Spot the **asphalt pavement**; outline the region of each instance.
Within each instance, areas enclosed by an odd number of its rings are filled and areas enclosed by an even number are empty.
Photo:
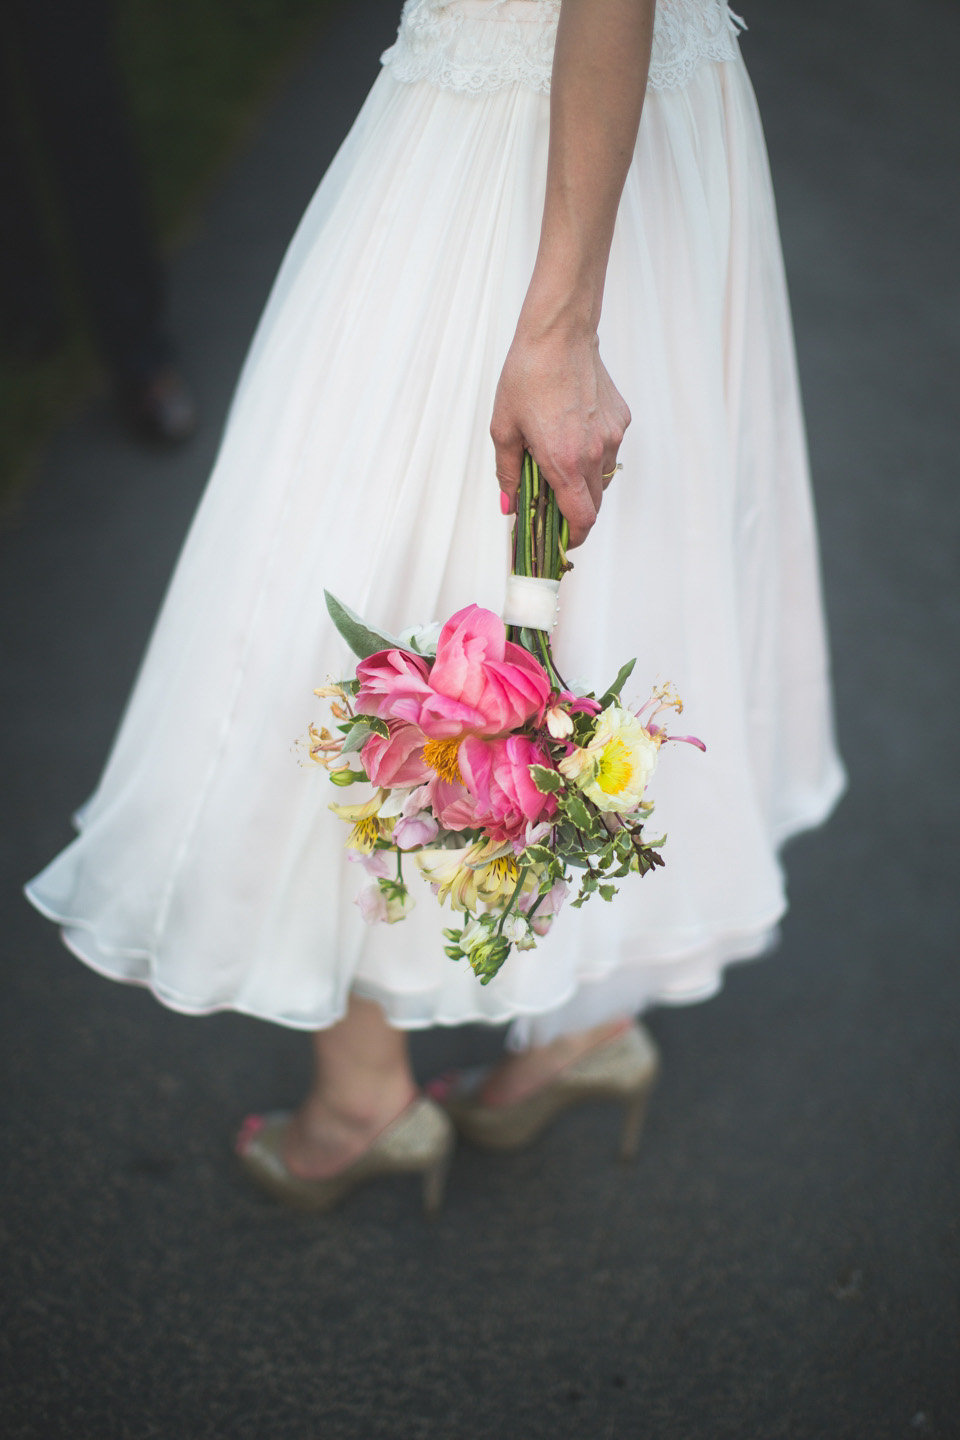
[[[305,54],[201,212],[172,269],[174,323],[206,417],[201,437],[179,454],[148,453],[120,436],[105,396],[61,430],[0,538],[2,745],[2,1140],[0,1431],[12,1440],[502,1440],[931,1440],[959,1436],[957,795],[960,290],[958,275],[960,10],[952,0],[754,2],[743,46],[765,115],[796,318],[834,645],[840,736],[852,787],[828,828],[795,842],[786,854],[792,906],[777,954],[730,972],[723,994],[706,1004],[651,1015],[666,1064],[636,1166],[614,1163],[617,1116],[605,1107],[569,1113],[527,1154],[499,1159],[461,1150],[440,1220],[424,1222],[414,1182],[369,1186],[328,1218],[295,1217],[247,1188],[230,1153],[230,1134],[244,1113],[293,1101],[307,1080],[306,1038],[232,1014],[192,1020],[164,1010],[144,991],[106,982],[75,961],[20,896],[20,884],[70,838],[69,814],[94,786],[173,561],[208,471],[242,354],[289,234],[371,82],[395,28],[397,0],[350,0]],[[413,1044],[420,1075],[495,1050],[495,1031],[419,1033]]]

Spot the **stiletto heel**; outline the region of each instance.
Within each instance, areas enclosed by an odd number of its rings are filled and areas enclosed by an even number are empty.
[[[311,1211],[328,1211],[355,1188],[368,1180],[389,1174],[422,1173],[425,1213],[436,1216],[442,1203],[447,1172],[455,1140],[453,1126],[441,1108],[422,1095],[415,1098],[397,1118],[380,1133],[354,1162],[328,1178],[311,1179],[292,1174],[283,1157],[284,1136],[291,1117],[287,1111],[247,1118],[237,1138],[236,1151],[245,1170],[262,1189],[295,1208]]]
[[[652,1086],[659,1069],[659,1052],[647,1031],[635,1022],[591,1050],[528,1095],[503,1105],[485,1105],[477,1099],[486,1071],[441,1078],[428,1087],[428,1092],[447,1112],[462,1137],[474,1145],[493,1150],[516,1150],[531,1144],[560,1112],[575,1104],[594,1099],[613,1099],[623,1104],[623,1119],[618,1152],[623,1159],[634,1158]]]
[[[638,1151],[639,1141],[648,1108],[650,1095],[653,1087],[653,1075],[650,1080],[633,1096],[624,1102],[623,1115],[619,1147],[619,1159],[625,1163],[635,1160]]]
[[[453,1150],[452,1135],[451,1141],[444,1153],[431,1168],[424,1172],[423,1181],[423,1206],[425,1215],[430,1219],[435,1219],[440,1213],[445,1193]]]

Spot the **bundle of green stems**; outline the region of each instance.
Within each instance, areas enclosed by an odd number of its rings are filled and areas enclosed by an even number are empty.
[[[554,491],[531,455],[525,451],[513,539],[513,575],[560,580],[565,572],[573,567],[566,554],[569,538],[569,523],[560,513]],[[520,644],[537,658],[547,671],[558,691],[566,688],[553,660],[548,631],[516,626],[508,626],[508,639]]]

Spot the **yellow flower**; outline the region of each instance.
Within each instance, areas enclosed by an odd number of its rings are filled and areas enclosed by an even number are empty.
[[[572,782],[602,811],[629,813],[637,809],[656,764],[659,742],[632,712],[611,704],[598,718],[593,738],[586,747],[577,749],[558,763],[558,770]]]
[[[315,724],[311,723],[308,728],[308,741],[307,745],[308,753],[313,761],[329,770],[332,761],[339,758],[342,749],[343,741],[343,736],[333,736],[329,730],[325,727],[318,728]]]
[[[414,858],[425,879],[437,887],[437,899],[442,905],[448,898],[453,909],[475,912],[481,903],[491,907],[499,901],[508,899],[515,889],[519,875],[519,869],[511,846],[494,846],[491,842],[478,841],[455,850],[435,848],[416,852]]]
[[[467,862],[467,858],[477,849],[476,844],[456,849],[425,849],[415,853],[415,862],[426,880],[437,887],[437,899],[442,905],[448,898],[454,910],[476,910],[479,900],[477,873]]]
[[[355,850],[362,854],[371,854],[378,838],[388,836],[393,827],[393,819],[378,819],[378,813],[389,792],[381,787],[369,801],[360,804],[344,805],[331,802],[328,807],[342,819],[353,824],[353,828],[346,842],[346,848]]]

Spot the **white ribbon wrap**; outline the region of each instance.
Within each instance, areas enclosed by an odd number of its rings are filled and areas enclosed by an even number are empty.
[[[512,575],[508,577],[503,616],[505,624],[545,631],[551,630],[556,623],[559,605],[558,596],[560,580]]]

